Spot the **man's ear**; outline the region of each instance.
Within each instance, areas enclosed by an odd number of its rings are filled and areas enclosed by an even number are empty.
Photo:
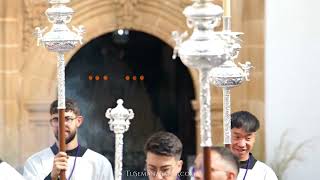
[[[227,177],[228,180],[236,180],[237,178],[236,174],[233,172],[229,171]]]
[[[77,120],[77,127],[80,127],[82,124],[84,120],[83,116],[78,116],[76,120]]]
[[[178,168],[179,172],[178,170],[179,173],[182,169],[183,162],[184,161],[180,160],[178,162]]]

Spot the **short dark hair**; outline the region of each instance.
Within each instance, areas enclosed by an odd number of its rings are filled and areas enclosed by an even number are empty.
[[[146,155],[149,152],[153,153],[157,155],[168,156],[174,156],[178,161],[181,157],[183,147],[181,142],[179,138],[173,134],[169,132],[165,132],[161,131],[154,134],[150,137],[148,139],[145,144],[144,149]]]
[[[72,111],[75,115],[80,115],[80,109],[78,105],[74,100],[70,99],[66,98],[68,99],[65,99],[65,104],[66,108],[65,111],[68,112]],[[50,106],[50,115],[58,113],[58,107],[57,109],[58,104],[58,100],[56,100],[52,102]]]
[[[3,162],[1,158],[0,159],[0,163],[2,163]]]
[[[248,133],[256,132],[259,129],[260,125],[259,121],[258,120],[254,115],[247,111],[239,111],[231,114],[231,129],[234,128],[238,128],[243,129]]]
[[[239,173],[240,164],[239,159],[239,158],[232,153],[228,148],[224,147],[213,146],[212,148],[211,146],[211,151],[213,151],[220,155],[223,160],[229,163],[232,167],[232,168],[236,170],[237,174]]]

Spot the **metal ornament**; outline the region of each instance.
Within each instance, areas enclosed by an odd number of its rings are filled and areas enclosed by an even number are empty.
[[[225,42],[225,51],[227,52],[226,56],[227,60],[223,64],[219,66],[214,68],[210,71],[209,80],[214,85],[223,89],[223,118],[224,140],[224,144],[227,145],[231,144],[231,100],[230,89],[234,87],[238,86],[245,80],[249,80],[248,76],[252,67],[250,62],[247,62],[244,64],[239,63],[241,68],[237,66],[233,61],[238,57],[241,46],[240,44],[241,40],[239,36],[244,33],[238,32],[231,32],[231,16],[224,16],[223,19],[224,19],[223,30],[220,34],[220,36]],[[230,9],[230,7],[225,7],[225,9]],[[230,2],[225,4],[230,5]]]
[[[223,63],[226,59],[225,42],[218,33],[214,32],[214,28],[220,24],[221,18],[223,12],[221,7],[214,4],[207,0],[200,1],[198,0],[191,5],[186,7],[182,13],[187,17],[187,24],[189,28],[193,28],[193,32],[189,38],[183,41],[187,36],[187,33],[179,33],[176,31],[172,32],[172,36],[176,43],[174,50],[173,59],[178,55],[183,63],[190,68],[195,68],[199,70],[200,76],[200,137],[201,141],[200,145],[203,147],[208,147],[212,146],[211,125],[211,114],[210,109],[211,105],[210,86],[208,79],[209,73],[211,69]]]
[[[81,25],[78,27],[72,27],[76,33],[70,30],[67,25],[71,21],[74,11],[70,8],[65,5],[65,4],[70,2],[70,0],[47,0],[53,7],[48,8],[45,13],[47,17],[49,22],[52,23],[52,27],[49,31],[45,33],[47,27],[41,29],[40,27],[36,27],[34,33],[37,38],[37,44],[45,46],[49,51],[57,52],[58,56],[57,58],[58,60],[57,72],[58,86],[58,109],[65,109],[65,80],[64,67],[65,69],[64,60],[64,53],[65,53],[71,50],[78,44],[82,44],[82,36],[85,31],[83,26]]]
[[[45,13],[49,22],[53,24],[50,30],[46,33],[47,27],[43,28],[37,27],[36,26],[34,34],[37,38],[37,46],[41,45],[45,46],[48,50],[57,53],[57,64],[58,98],[59,127],[59,148],[61,152],[66,150],[64,130],[65,122],[65,116],[64,118],[65,110],[65,71],[64,54],[74,48],[77,44],[82,43],[82,36],[84,33],[84,26],[74,27],[73,25],[73,29],[76,33],[69,30],[67,24],[71,21],[74,11],[70,8],[65,5],[71,1],[69,0],[48,0],[49,4],[51,4],[51,7],[47,9]],[[66,179],[64,170],[60,172],[60,180],[64,180]]]
[[[118,99],[117,101],[117,105],[114,109],[108,108],[105,114],[106,118],[110,119],[108,123],[109,123],[110,130],[114,132],[115,134],[115,180],[121,180],[122,175],[122,171],[123,149],[123,135],[129,128],[130,124],[130,120],[134,118],[134,114],[132,110],[133,109],[127,109],[123,107],[123,101],[122,99]]]

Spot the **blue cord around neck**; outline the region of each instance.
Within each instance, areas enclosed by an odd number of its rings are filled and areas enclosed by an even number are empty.
[[[78,144],[77,149],[74,162],[73,165],[73,167],[70,174],[68,178],[68,180],[70,180],[74,171],[76,164],[76,162],[78,155],[80,147],[80,144],[79,146]]]
[[[246,166],[246,170],[245,174],[243,178],[243,180],[245,180],[250,164],[251,156],[249,153],[249,158]]]

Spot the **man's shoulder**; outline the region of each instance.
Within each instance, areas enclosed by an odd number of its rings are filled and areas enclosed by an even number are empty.
[[[262,162],[258,160],[257,161],[255,166],[260,167],[258,168],[268,169],[272,170],[268,165],[263,162]]]
[[[258,166],[255,168],[263,170],[267,175],[269,177],[274,177],[272,178],[277,179],[276,176],[275,171],[274,173],[273,169],[263,162],[259,161],[257,161],[255,166]]]
[[[101,163],[105,163],[109,165],[111,165],[108,159],[104,156],[99,153],[92,150],[88,148],[83,157],[86,157],[97,161]]]
[[[40,151],[35,153],[28,158],[27,161],[27,162],[32,161],[34,161],[50,157],[50,156],[54,156],[54,155],[49,147],[47,148],[46,148]]]

